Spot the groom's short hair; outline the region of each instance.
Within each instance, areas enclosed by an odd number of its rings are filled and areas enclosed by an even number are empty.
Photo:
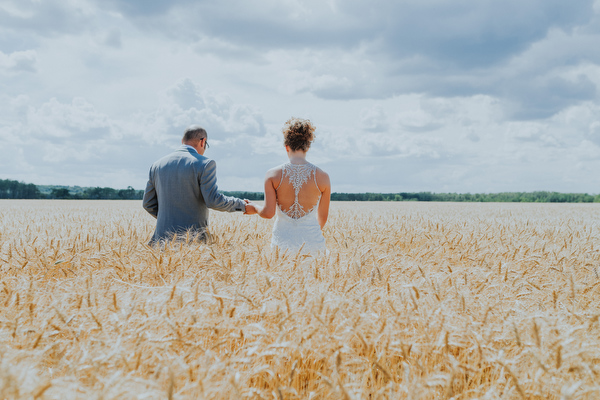
[[[191,142],[197,142],[203,139],[207,138],[207,133],[205,129],[198,125],[192,125],[185,130],[184,135],[182,140],[184,143]]]

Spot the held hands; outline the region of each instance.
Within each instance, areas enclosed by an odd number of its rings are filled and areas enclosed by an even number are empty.
[[[258,210],[257,209],[257,205],[253,203],[249,200],[248,199],[244,199],[245,204],[246,202],[244,214],[249,215],[257,214]]]

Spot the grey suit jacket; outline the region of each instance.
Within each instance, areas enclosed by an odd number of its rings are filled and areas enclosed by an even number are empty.
[[[202,235],[208,225],[209,208],[221,211],[245,211],[245,202],[237,198],[225,196],[218,192],[215,161],[201,155],[193,149],[183,145],[179,149],[155,162],[150,168],[149,177],[143,200],[143,208],[158,220],[151,243],[171,238],[174,233],[180,234],[189,231],[193,233]]]

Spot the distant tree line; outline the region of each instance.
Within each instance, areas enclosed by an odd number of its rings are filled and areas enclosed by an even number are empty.
[[[0,180],[0,199],[37,199],[41,198],[41,193],[35,184],[27,184],[16,181],[10,180]]]
[[[565,193],[541,191],[534,192],[514,192],[465,194],[455,193],[437,193],[425,192],[411,193],[407,192],[395,193],[332,193],[331,198],[334,201],[417,201],[450,202],[522,202],[567,203],[585,203],[600,202],[600,195],[591,195],[583,193]]]
[[[96,187],[84,188],[82,192],[72,193],[67,188],[58,188],[52,189],[51,193],[45,198],[56,199],[77,199],[100,200],[142,200],[144,191],[142,190],[135,190],[130,186],[126,189],[116,189],[105,187]]]
[[[95,200],[99,199],[118,200],[141,200],[143,196],[143,190],[134,190],[131,186],[126,189],[116,189],[105,187],[104,188],[98,187],[83,188],[82,190],[75,192],[71,192],[68,188],[62,187],[52,187],[48,193],[43,193],[35,184],[27,184],[12,180],[4,180],[0,179],[0,199],[88,199]]]
[[[468,202],[520,202],[561,203],[600,203],[600,195],[591,195],[583,193],[565,193],[541,191],[534,192],[510,192],[479,194],[440,193],[422,192],[379,193],[332,193],[331,197],[332,201],[401,201]],[[55,186],[41,186],[44,190],[33,184],[28,184],[12,180],[0,180],[0,199],[75,199],[104,200],[142,200],[144,190],[136,190],[130,186],[126,189],[116,189],[105,187],[97,187],[79,188],[71,190],[67,187]],[[234,191],[222,191],[223,194],[249,200],[264,200],[263,192]]]

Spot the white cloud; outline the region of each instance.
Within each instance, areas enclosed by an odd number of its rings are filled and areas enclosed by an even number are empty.
[[[214,93],[208,90],[203,90],[189,78],[185,78],[166,90],[166,97],[163,104],[157,111],[153,119],[163,119],[167,131],[180,135],[187,126],[194,124],[200,124],[206,129],[210,136],[215,135],[219,140],[246,135],[254,136],[265,134],[265,128],[261,112],[250,106],[234,102],[229,95],[222,93]]]
[[[600,146],[600,123],[599,121],[595,121],[590,125],[588,133],[589,138],[596,146]]]
[[[54,97],[37,109],[30,109],[28,117],[29,133],[32,137],[41,138],[89,138],[90,136],[94,138],[101,138],[110,135],[111,131],[111,125],[108,116],[102,114],[96,111],[92,104],[88,102],[83,98],[73,98],[70,104],[61,103]]]
[[[405,112],[401,112],[396,115],[396,119],[400,127],[405,130],[411,132],[424,132],[434,130],[440,128],[440,122],[436,121],[442,116],[437,113],[437,116],[428,112],[422,108],[414,110],[409,110]]]
[[[374,106],[374,107],[363,109],[360,114],[361,123],[364,130],[372,132],[380,132],[388,129],[388,118],[386,113],[381,106]]]
[[[9,54],[6,54],[0,51],[0,72],[10,73],[31,72],[36,72],[36,65],[37,59],[35,50],[27,50],[25,51],[16,51]]]
[[[253,171],[257,177],[264,172],[264,163],[257,171],[252,168],[240,169],[238,165],[240,157],[248,157],[248,149],[255,145],[248,139],[255,137],[260,140],[267,135],[260,112],[247,105],[235,103],[228,95],[201,91],[190,79],[183,79],[165,91],[162,104],[152,112],[134,114],[122,119],[115,119],[101,112],[85,98],[77,97],[68,102],[62,102],[54,97],[38,106],[31,105],[31,99],[23,95],[12,98],[3,97],[3,101],[7,106],[0,119],[7,122],[10,114],[11,124],[0,125],[1,157],[13,164],[30,165],[29,171],[37,165],[44,168],[44,172],[37,172],[35,178],[54,182],[53,175],[64,176],[68,170],[81,177],[74,180],[80,185],[84,185],[92,169],[98,176],[97,181],[107,181],[109,176],[121,176],[116,180],[123,188],[132,184],[139,188],[146,179],[148,168],[153,161],[179,145],[184,129],[189,125],[200,123],[208,130],[212,154],[224,154],[226,159],[234,160],[236,165],[232,167],[220,166],[220,170],[242,172]],[[15,146],[30,147],[26,153],[30,161],[7,154],[14,151]],[[228,179],[232,182],[241,181],[241,177]],[[185,98],[185,93],[198,95]],[[136,182],[124,182],[125,177]],[[119,174],[127,169],[131,172]]]

